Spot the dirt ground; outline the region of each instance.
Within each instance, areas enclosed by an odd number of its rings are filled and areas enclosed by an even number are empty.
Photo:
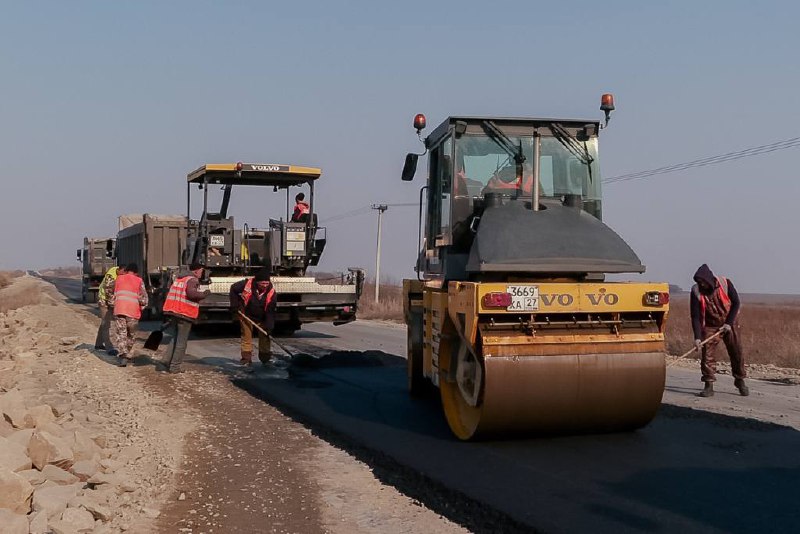
[[[152,360],[142,355],[128,368],[118,368],[111,359],[92,349],[99,320],[84,307],[68,303],[51,285],[31,277],[21,277],[5,290],[37,289],[43,293],[39,303],[0,314],[0,363],[3,380],[0,390],[10,384],[32,396],[47,397],[53,404],[68,405],[71,412],[100,422],[112,454],[128,455],[130,462],[126,474],[137,488],[110,499],[111,520],[97,523],[97,532],[342,532],[422,532],[445,533],[466,531],[378,480],[366,465],[311,434],[306,428],[233,385],[229,375],[216,368],[190,364],[185,374],[171,375],[160,372]]]

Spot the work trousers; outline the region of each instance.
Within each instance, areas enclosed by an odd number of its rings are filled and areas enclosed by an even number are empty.
[[[94,347],[99,348],[101,347],[107,350],[111,350],[113,347],[111,340],[110,330],[113,317],[113,310],[105,303],[101,302],[99,305],[99,314],[101,321],[97,334]]]
[[[167,350],[164,363],[170,371],[180,371],[185,356],[189,334],[191,330],[192,324],[191,320],[174,317],[171,321],[170,326],[173,330],[172,340]]]
[[[119,351],[119,357],[126,358],[133,358],[132,351],[135,341],[135,336],[138,329],[138,320],[130,317],[119,315],[114,316],[112,331],[112,339],[114,347]]]
[[[742,379],[746,378],[746,372],[741,342],[741,331],[740,326],[737,322],[733,327],[730,333],[718,337],[708,342],[702,349],[701,366],[702,382],[714,382],[717,366],[715,354],[721,338],[725,345],[730,359],[733,378]],[[719,327],[707,326],[704,335],[704,340],[716,333]]]
[[[254,334],[258,336],[258,356],[260,361],[264,363],[269,362],[271,357],[271,342],[269,337],[259,332],[245,319],[240,317],[239,319],[241,332],[241,352],[243,360],[252,358],[253,343],[252,342]]]

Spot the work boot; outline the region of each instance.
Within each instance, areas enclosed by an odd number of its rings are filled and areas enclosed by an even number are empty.
[[[696,396],[705,398],[709,397],[714,397],[713,382],[706,382],[703,391],[702,391]]]
[[[118,358],[118,366],[121,367],[126,367],[128,363],[128,359],[125,355],[121,354],[120,354]]]
[[[747,385],[746,384],[744,379],[735,379],[734,385],[737,387],[739,391],[741,396],[749,396],[749,389]]]
[[[263,355],[259,352],[259,359],[261,362],[263,366],[269,366],[271,363],[272,359],[272,355],[271,353],[267,353]]]
[[[243,366],[248,366],[252,365],[252,353],[246,352],[241,352],[241,356],[240,363]]]
[[[118,356],[119,352],[115,349],[113,348],[111,348],[107,350],[107,354],[111,356]]]
[[[167,372],[171,374],[179,374],[184,372],[184,369],[180,366],[179,366],[174,365],[167,368]]]

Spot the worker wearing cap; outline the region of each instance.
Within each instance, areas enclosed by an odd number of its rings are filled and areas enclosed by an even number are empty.
[[[294,209],[291,219],[291,222],[306,222],[308,215],[310,212],[310,207],[308,203],[304,201],[305,195],[301,192],[296,195],[295,199],[296,203]]]
[[[705,385],[700,397],[710,397],[714,395],[713,384],[716,379],[716,361],[714,354],[721,338],[724,342],[730,359],[734,383],[743,397],[750,394],[745,381],[746,373],[741,343],[741,336],[738,318],[740,303],[738,294],[732,282],[724,277],[715,276],[707,265],[703,263],[694,275],[695,284],[692,289],[690,299],[691,317],[696,349],[701,353],[701,364],[702,380]],[[719,332],[720,335],[709,340],[713,336]],[[702,340],[707,340],[704,345]]]
[[[113,311],[109,304],[109,295],[106,288],[111,286],[120,274],[124,274],[124,267],[113,266],[106,272],[98,290],[98,300],[99,314],[101,321],[96,337],[95,344],[95,349],[108,351],[108,353],[113,355],[115,350],[111,341],[110,332],[111,323],[113,318]]]
[[[182,365],[192,324],[196,321],[199,316],[200,307],[199,303],[210,294],[210,290],[200,291],[199,287],[203,272],[203,265],[194,263],[189,266],[189,272],[179,272],[170,286],[163,307],[164,314],[170,317],[173,330],[172,340],[168,348],[163,362],[168,372],[173,373],[183,373]]]
[[[108,298],[110,304],[113,308],[114,319],[112,333],[115,347],[118,351],[119,365],[124,368],[133,357],[133,348],[139,320],[141,316],[142,309],[148,305],[148,296],[143,280],[138,275],[138,266],[134,262],[125,267],[125,272],[119,275],[107,289],[110,294]]]
[[[235,319],[239,319],[241,330],[241,365],[248,366],[252,364],[252,341],[254,333],[254,327],[248,320],[238,314],[242,313],[268,333],[274,328],[277,305],[277,299],[275,290],[270,281],[270,273],[267,268],[263,268],[253,277],[242,280],[232,285],[230,291],[230,307]],[[271,360],[271,345],[269,336],[257,331],[258,339],[258,358],[265,365]]]

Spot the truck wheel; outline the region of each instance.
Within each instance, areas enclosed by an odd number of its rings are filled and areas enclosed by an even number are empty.
[[[91,303],[96,303],[98,299],[98,292],[96,291],[88,291],[86,294],[84,302]]]

